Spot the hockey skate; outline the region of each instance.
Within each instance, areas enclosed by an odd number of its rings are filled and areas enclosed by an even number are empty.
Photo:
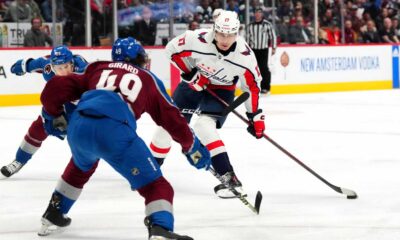
[[[53,194],[48,207],[42,217],[41,221],[42,225],[41,228],[38,233],[39,236],[46,236],[51,234],[54,233],[62,232],[66,227],[70,225],[71,221],[71,219],[60,212],[60,201],[61,203],[60,195],[56,193],[53,193]]]
[[[169,231],[160,226],[156,225],[153,225],[148,217],[147,216],[144,220],[144,222],[146,226],[148,229],[149,236],[149,240],[194,240],[191,237],[183,235],[179,235],[175,233]]]
[[[8,178],[19,171],[19,170],[25,165],[16,160],[14,160],[9,164],[2,167],[0,171],[1,172],[0,177],[0,179],[3,179]]]
[[[221,176],[221,177],[228,185],[229,187],[222,183],[214,187],[214,191],[217,195],[219,197],[225,199],[227,199],[239,197],[238,195],[233,193],[230,188],[234,188],[238,193],[242,194],[243,192],[242,185],[241,183],[236,176],[234,172],[228,172]]]

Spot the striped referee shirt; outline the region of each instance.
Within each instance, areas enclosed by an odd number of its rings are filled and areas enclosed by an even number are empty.
[[[267,49],[269,45],[269,42],[271,42],[272,47],[274,50],[277,46],[276,36],[275,31],[271,22],[270,22],[265,19],[264,19],[260,22],[254,22],[250,23],[247,27],[247,34],[246,38],[249,45],[252,49]]]

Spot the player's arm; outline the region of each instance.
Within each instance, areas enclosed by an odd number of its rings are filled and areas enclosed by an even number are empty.
[[[155,85],[154,91],[152,91],[152,97],[148,98],[146,110],[157,124],[162,127],[171,135],[172,139],[179,143],[182,147],[182,151],[186,156],[189,162],[198,169],[203,168],[208,168],[211,160],[210,155],[206,147],[201,144],[199,140],[194,134],[188,125],[185,119],[178,109],[173,103],[171,99],[168,95],[162,82],[156,76],[152,75]]]
[[[25,59],[21,59],[17,61],[13,64],[11,68],[11,72],[19,76],[21,76],[28,72],[28,73],[35,72],[41,73],[42,72],[44,67],[48,64],[48,60],[44,57],[43,57],[35,59],[31,58]]]
[[[83,92],[83,88],[79,85],[77,80],[80,76],[71,75],[64,77],[55,77],[47,83],[41,95],[41,101],[43,106],[42,111],[42,117],[44,120],[44,128],[47,134],[55,136],[63,140],[65,138],[68,121],[68,117],[64,109],[64,104],[71,102],[69,101],[77,100]]]
[[[247,110],[246,114],[249,120],[250,125],[247,129],[249,133],[257,138],[261,138],[265,129],[265,125],[264,120],[265,116],[262,114],[262,110],[259,106],[259,97],[260,89],[259,84],[261,80],[261,75],[259,71],[257,63],[253,53],[247,56],[246,55],[248,62],[247,67],[241,77],[241,87],[242,91],[248,92],[250,95],[249,99],[245,102],[246,110]]]
[[[85,81],[83,81],[84,75],[78,75],[73,74],[63,77],[57,76],[53,77],[46,85],[42,92],[40,97],[43,108],[48,114],[54,117],[60,116],[64,111],[64,104],[73,101],[78,100],[82,94],[85,90]]]
[[[169,42],[166,46],[165,51],[167,56],[177,68],[179,68],[183,73],[187,74],[191,72],[193,67],[193,65],[188,61],[190,61],[190,57],[192,54],[191,47],[193,40],[194,42],[193,36],[194,32],[192,31],[186,31],[186,32],[176,37]]]

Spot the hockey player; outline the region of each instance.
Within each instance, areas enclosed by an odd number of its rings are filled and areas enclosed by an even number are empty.
[[[48,132],[56,136],[64,133],[67,124],[68,140],[73,156],[73,166],[83,172],[90,171],[100,157],[106,161],[130,183],[132,189],[136,190],[145,198],[146,212],[145,223],[149,230],[149,239],[156,240],[178,239],[183,240],[189,240],[193,238],[173,233],[174,220],[172,211],[173,193],[173,188],[163,176],[157,163],[143,141],[136,133],[136,122],[144,111],[148,113],[156,123],[166,129],[173,139],[179,143],[190,164],[199,169],[208,168],[210,164],[210,154],[191,130],[183,117],[168,96],[162,83],[154,74],[142,68],[145,64],[147,55],[141,45],[132,38],[117,39],[112,48],[112,62],[101,61],[90,64],[83,75],[70,75],[66,77],[56,77],[48,83],[42,93],[41,98],[46,123],[54,127]],[[74,201],[70,200],[76,195],[76,188],[64,182],[58,188],[52,195],[49,205],[42,218],[42,228],[38,235],[46,235],[50,233],[53,227],[64,227],[70,225],[71,219],[65,216]],[[63,103],[80,99],[79,104],[67,123],[64,116]]]
[[[181,76],[183,80],[177,87],[173,95],[174,102],[180,109],[198,109],[203,112],[221,112],[224,106],[204,89],[208,88],[213,91],[220,97],[229,103],[233,102],[236,85],[239,81],[242,91],[248,92],[250,97],[245,104],[250,125],[247,130],[257,138],[261,138],[264,130],[264,116],[259,106],[259,83],[261,79],[255,56],[243,38],[238,35],[240,24],[236,13],[229,11],[221,11],[220,15],[216,18],[213,29],[201,29],[194,31],[187,31],[183,34],[171,40],[166,47],[167,56],[182,72]],[[212,158],[212,165],[218,174],[229,180],[230,185],[240,191],[242,185],[235,174],[223,142],[216,130],[222,127],[226,117],[217,117],[201,114],[194,126],[194,130],[211,154]],[[162,164],[170,149],[172,139],[164,129],[158,128],[154,136],[150,148],[157,161]],[[219,197],[233,197],[222,183],[214,188]],[[186,120],[190,122],[192,115],[184,114]]]
[[[41,73],[46,82],[50,80],[53,76],[65,76],[74,72],[80,73],[84,71],[87,65],[87,61],[78,55],[73,55],[71,51],[65,46],[59,46],[52,49],[50,56],[47,56],[35,59],[30,58],[25,60],[22,59],[13,64],[11,68],[11,72],[19,76],[21,76],[27,73]],[[43,120],[40,115],[36,120],[32,122],[30,127],[19,147],[16,154],[16,158],[9,164],[2,167],[0,171],[0,179],[8,178],[19,171],[32,157],[41,146],[42,142],[46,139],[48,135],[43,126]],[[66,109],[73,108],[73,104],[67,104]]]

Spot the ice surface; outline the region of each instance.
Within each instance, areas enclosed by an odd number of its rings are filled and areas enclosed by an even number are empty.
[[[189,235],[198,240],[245,240],[249,239],[274,240],[400,240],[400,146],[400,90],[313,94],[277,95],[262,98],[261,106],[266,114],[266,132],[269,136],[327,180],[338,186],[355,190],[360,197],[356,200],[348,200],[325,185],[265,140],[256,140],[246,132],[244,124],[232,113],[220,133],[229,152],[233,165],[252,203],[258,189],[264,196],[260,215],[255,215],[237,199],[227,200],[218,199],[213,192],[213,188],[218,182],[210,173],[196,170],[187,163],[180,151],[179,145],[175,145],[163,168],[164,175],[172,184],[175,190],[174,208],[176,232]],[[52,239],[101,239],[126,240],[146,239],[147,232],[143,224],[144,212],[143,199],[135,192],[130,191],[129,184],[103,161],[69,214],[73,221],[71,226],[63,233],[45,238]],[[50,136],[31,161],[17,174],[11,178],[0,182],[0,240],[40,239],[36,234],[40,226],[40,218],[46,207],[57,180],[69,160],[70,154],[67,143]],[[40,107],[0,107],[0,166],[12,161],[19,145],[31,122],[40,112]],[[139,134],[149,143],[155,126],[146,114],[139,122]],[[243,115],[245,110],[242,106],[238,109]]]

